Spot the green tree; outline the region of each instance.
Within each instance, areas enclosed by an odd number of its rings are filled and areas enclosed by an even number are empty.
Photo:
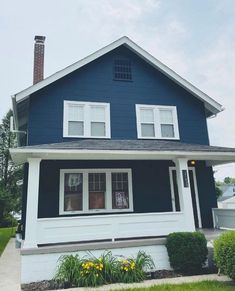
[[[16,140],[16,135],[10,131],[10,117],[13,115],[12,110],[9,110],[2,120],[2,122],[0,125],[0,224],[3,224],[6,219],[8,220],[10,215],[10,211],[19,211],[21,208],[21,190],[19,186],[17,186],[16,182],[21,179],[23,175],[23,171],[21,166],[16,166],[13,162],[11,158],[9,149],[15,147],[17,143]]]
[[[231,182],[231,178],[229,177],[225,177],[224,180],[225,185],[226,184],[230,184]]]

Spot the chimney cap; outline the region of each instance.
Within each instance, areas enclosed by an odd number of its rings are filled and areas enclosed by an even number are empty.
[[[43,36],[36,35],[34,39],[36,43],[38,42],[43,43],[44,43],[44,42],[46,38],[47,37]]]

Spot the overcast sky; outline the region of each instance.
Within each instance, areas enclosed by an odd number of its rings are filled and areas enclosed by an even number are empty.
[[[235,0],[120,0],[116,1],[110,0],[37,0],[0,0],[0,100],[0,119],[11,106],[11,95],[18,92],[32,84],[33,49],[34,35],[46,35],[45,70],[45,77],[57,71],[104,46],[124,35],[129,37],[138,44],[157,58],[224,106],[225,110],[215,118],[208,120],[211,145],[230,146],[235,147],[235,4]],[[235,176],[235,165],[230,165],[218,167],[216,174],[217,179],[221,179],[225,176]]]

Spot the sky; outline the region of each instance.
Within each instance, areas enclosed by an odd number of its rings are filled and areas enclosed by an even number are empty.
[[[225,110],[216,117],[208,120],[209,137],[211,145],[235,147],[235,6],[235,0],[93,0],[20,0],[0,0],[0,117],[1,119],[11,106],[11,96],[32,84],[33,53],[34,35],[46,35],[45,62],[45,77],[73,63],[124,35],[128,36],[135,42],[165,64],[224,106]],[[215,178],[221,180],[226,176],[235,177],[235,164],[219,166],[215,168]]]

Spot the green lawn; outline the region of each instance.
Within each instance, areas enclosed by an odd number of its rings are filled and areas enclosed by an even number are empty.
[[[168,285],[161,285],[148,288],[141,288],[129,289],[115,290],[118,291],[191,291],[189,290],[196,291],[230,291],[235,290],[235,282],[232,283],[212,281],[203,281],[203,282],[174,285],[166,284]]]
[[[15,233],[15,226],[12,230],[11,226],[10,228],[0,228],[0,255],[1,255],[7,244],[12,235],[16,234]]]

